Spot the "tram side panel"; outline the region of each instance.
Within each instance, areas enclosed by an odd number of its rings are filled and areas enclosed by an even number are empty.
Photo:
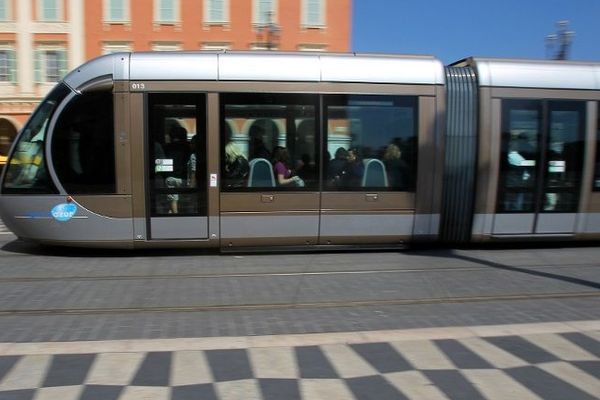
[[[4,219],[9,227],[20,237],[53,244],[94,247],[129,247],[132,239],[130,198],[126,190],[118,192],[115,163],[115,135],[112,85],[97,91],[71,91],[65,84],[59,84],[47,97],[32,117],[16,142],[3,183],[1,200]]]
[[[600,163],[599,152],[600,148],[598,139],[600,136],[600,100],[600,93],[595,93],[595,100],[587,101],[587,124],[585,157],[584,166],[585,164],[581,197],[582,195],[581,207],[583,215],[578,221],[577,230],[577,238],[583,240],[595,240],[600,239]]]

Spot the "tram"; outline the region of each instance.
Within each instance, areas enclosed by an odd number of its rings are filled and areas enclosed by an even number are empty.
[[[174,247],[231,249],[266,248],[326,249],[343,246],[399,246],[422,241],[460,243],[509,240],[586,240],[600,238],[600,173],[597,144],[600,94],[600,63],[469,58],[446,67],[434,57],[388,55],[218,52],[186,52],[182,53],[119,53],[99,57],[70,72],[44,99],[15,140],[0,180],[0,218],[18,237],[52,245],[117,248]]]

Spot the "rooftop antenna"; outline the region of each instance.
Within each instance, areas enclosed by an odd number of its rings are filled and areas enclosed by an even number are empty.
[[[545,39],[547,52],[547,57],[556,60],[564,60],[568,59],[569,50],[576,32],[567,29],[569,28],[570,21],[566,20],[557,21],[557,29],[556,33],[547,35]]]

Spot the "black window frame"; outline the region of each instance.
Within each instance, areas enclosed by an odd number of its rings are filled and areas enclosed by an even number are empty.
[[[257,93],[235,92],[233,93],[220,93],[219,105],[220,113],[220,130],[221,146],[220,150],[221,158],[220,172],[221,180],[221,191],[225,193],[272,192],[312,192],[319,191],[321,188],[318,171],[320,171],[320,152],[321,140],[319,127],[320,115],[320,95],[316,93],[285,93],[279,92]],[[299,187],[294,185],[284,186],[277,185],[277,176],[274,176],[275,182],[275,186],[261,187],[248,187],[247,185],[235,187],[228,187],[225,178],[225,147],[229,141],[228,135],[232,133],[228,129],[226,118],[226,106],[229,105],[269,105],[296,106],[308,106],[313,108],[314,130],[314,145],[313,152],[315,167],[317,174],[314,181],[314,185],[307,185],[303,187]],[[247,161],[251,162],[250,154],[248,154]],[[273,169],[272,159],[268,159],[271,166]],[[287,135],[293,134],[288,129]],[[286,122],[289,123],[293,122],[293,119]]]
[[[58,194],[59,192],[52,179],[48,169],[48,161],[46,155],[46,149],[48,145],[48,130],[57,110],[62,102],[72,93],[71,89],[63,83],[59,83],[54,88],[39,105],[15,140],[8,158],[3,172],[0,193],[3,194],[38,194],[42,195],[53,194]],[[43,177],[45,185],[37,187],[7,187],[7,180],[10,175],[14,157],[18,152],[19,143],[24,140],[33,123],[39,123],[38,119],[46,109],[47,105],[53,103],[52,108],[48,111],[44,128],[43,137],[43,151],[41,152],[44,171],[45,176]],[[32,136],[38,136],[39,132]]]
[[[323,170],[321,187],[323,191],[332,192],[402,192],[415,193],[417,187],[419,148],[419,134],[420,130],[419,111],[419,95],[377,94],[349,94],[337,94],[323,95],[322,111],[323,115],[321,128],[323,145],[322,150],[322,159],[325,160],[328,156],[328,121],[329,117],[328,110],[328,106],[351,106],[352,104],[345,100],[350,98],[359,105],[361,102],[373,104],[377,102],[388,103],[391,101],[394,107],[406,107],[412,109],[413,131],[411,137],[414,139],[412,144],[413,148],[407,151],[404,149],[403,154],[407,152],[409,159],[406,163],[408,168],[408,184],[403,188],[396,187],[388,185],[387,187],[379,186],[343,186],[336,188],[331,186],[328,181],[328,171]],[[371,158],[376,158],[383,162],[383,156],[381,157],[368,157]],[[334,154],[329,154],[332,161],[335,156]],[[364,153],[360,156],[364,159]]]

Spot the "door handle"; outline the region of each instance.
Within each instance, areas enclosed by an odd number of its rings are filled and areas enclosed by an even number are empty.
[[[274,202],[274,195],[261,195],[261,202],[266,203],[270,203]]]
[[[379,200],[378,194],[366,194],[365,196],[365,200],[368,202],[375,202]]]

